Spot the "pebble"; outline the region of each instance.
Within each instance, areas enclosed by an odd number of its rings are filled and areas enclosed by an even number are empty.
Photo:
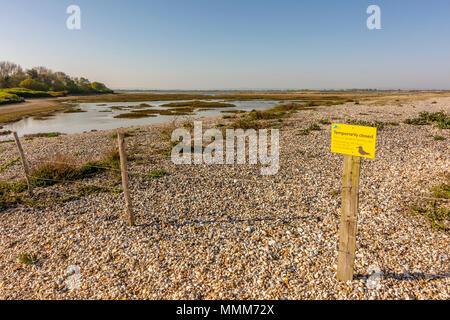
[[[174,165],[167,159],[155,158],[154,150],[162,145],[159,130],[167,124],[132,128],[135,132],[127,141],[127,149],[134,160],[129,163],[130,171],[147,173],[163,168],[170,174],[158,179],[130,176],[131,195],[136,214],[137,227],[129,228],[123,218],[124,199],[122,194],[100,193],[86,196],[74,201],[39,208],[22,205],[0,212],[0,299],[279,299],[288,297],[294,299],[449,299],[449,234],[431,228],[426,218],[407,214],[417,194],[426,194],[431,186],[445,182],[443,174],[449,173],[448,143],[429,138],[439,134],[450,139],[448,131],[429,126],[413,126],[402,124],[403,120],[417,116],[420,111],[449,111],[450,99],[444,97],[414,101],[415,109],[393,105],[347,104],[300,111],[284,122],[280,134],[280,171],[275,177],[260,177],[258,165]],[[330,126],[326,125],[307,136],[297,136],[298,131],[322,119],[338,122],[353,119],[372,121],[399,122],[400,126],[389,126],[378,132],[376,159],[362,161],[355,272],[362,277],[342,284],[336,280],[338,234],[340,217],[340,189],[342,181],[342,155],[330,153]],[[92,157],[100,156],[114,141],[110,138],[114,130],[23,141],[24,149],[32,164],[56,152]],[[36,199],[67,195],[72,185],[36,189]],[[17,162],[0,173],[0,179],[8,181],[22,178],[22,167]],[[372,264],[379,266],[383,275],[375,289],[366,290],[366,283],[372,273],[369,269]],[[66,271],[70,265],[79,268],[80,287],[66,285]],[[9,162],[18,156],[14,143],[3,143],[0,156]],[[34,253],[38,259],[35,265],[26,266],[19,263],[16,257],[22,253]],[[110,178],[108,174],[101,174],[85,182],[103,185]],[[204,121],[204,128],[225,120],[212,118]]]

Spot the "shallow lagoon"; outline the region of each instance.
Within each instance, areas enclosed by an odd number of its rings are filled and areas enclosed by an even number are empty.
[[[86,132],[94,130],[104,130],[169,122],[176,118],[178,120],[225,115],[222,111],[233,110],[241,110],[245,111],[270,109],[280,103],[277,101],[259,100],[241,101],[207,100],[210,102],[214,101],[230,103],[235,105],[235,107],[218,108],[210,110],[196,110],[193,115],[183,116],[174,116],[158,115],[155,117],[151,117],[135,119],[129,119],[113,118],[121,113],[129,113],[131,109],[121,110],[112,109],[111,107],[118,106],[126,107],[137,106],[144,103],[150,105],[152,109],[172,110],[176,111],[176,109],[160,106],[162,105],[174,102],[181,102],[177,101],[147,101],[137,102],[93,103],[80,103],[76,109],[80,109],[85,112],[69,113],[59,112],[48,118],[40,119],[39,116],[26,118],[14,123],[4,125],[3,130],[17,131],[20,136],[39,133],[57,132],[65,134],[70,134]]]

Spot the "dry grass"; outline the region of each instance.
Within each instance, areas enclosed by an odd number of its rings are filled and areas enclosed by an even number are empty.
[[[55,132],[51,132],[47,133],[39,133],[23,135],[25,139],[30,138],[46,137],[47,138],[57,137],[61,135],[61,133]]]
[[[187,108],[177,108],[174,110],[149,109],[139,110],[134,110],[129,113],[123,113],[116,116],[113,118],[118,118],[118,119],[122,118],[127,119],[136,119],[150,117],[156,117],[157,115],[172,116],[179,116],[192,115],[193,113],[193,108],[185,107]]]
[[[166,104],[162,105],[162,107],[175,108],[184,108],[188,107],[195,108],[211,108],[215,109],[216,108],[220,108],[235,107],[235,105],[234,104],[218,102],[209,102],[194,100],[195,101],[190,101],[171,103]]]
[[[343,103],[352,101],[356,103],[363,101],[371,104],[380,105],[396,103],[400,104],[420,100],[443,97],[450,97],[450,91],[435,92],[417,91],[402,92],[378,91],[371,93],[355,91],[331,92],[299,91],[297,92],[290,91],[286,92],[238,92],[230,94],[213,95],[197,94],[165,94],[143,93],[128,93],[97,95],[78,97],[72,97],[60,98],[54,100],[48,101],[46,106],[38,106],[40,105],[28,106],[22,105],[22,108],[10,107],[7,111],[5,107],[0,108],[0,123],[5,123],[15,121],[28,116],[44,113],[49,113],[69,108],[71,107],[60,102],[69,102],[73,103],[86,102],[96,102],[100,103],[109,102],[127,102],[160,101],[195,100],[215,100],[219,99],[224,100],[258,100],[299,101],[308,102],[310,106],[317,105],[329,105],[339,103]]]
[[[67,181],[78,180],[81,174],[79,168],[76,164],[75,159],[71,156],[64,154],[58,153],[51,156],[47,159],[32,167],[31,172],[32,179],[34,185],[43,187],[52,185],[57,183],[60,181]]]
[[[430,92],[421,92],[413,91],[406,94],[399,94],[381,95],[377,95],[370,99],[370,97],[363,97],[362,101],[370,101],[369,105],[376,105],[397,104],[404,104],[413,103],[419,100],[425,100],[433,98],[439,98],[450,97],[450,91]]]
[[[372,93],[368,93],[363,91],[321,92],[315,91],[287,91],[285,92],[239,92],[228,94],[211,95],[201,94],[166,94],[144,93],[125,93],[71,98],[69,97],[63,101],[80,102],[129,102],[152,101],[201,100],[259,100],[300,101],[305,101],[307,102],[314,101],[320,104],[324,104],[328,101],[352,101],[357,102],[370,100],[381,104],[391,102],[408,102],[419,99],[426,99],[434,97],[450,97],[450,92],[446,91],[438,92],[414,91],[405,92],[385,91],[376,91]]]
[[[50,186],[62,182],[66,182],[79,180],[91,177],[92,175],[112,169],[112,173],[117,177],[120,160],[119,154],[117,150],[114,148],[105,152],[101,157],[80,163],[80,161],[69,155],[58,153],[51,155],[46,159],[42,161],[31,169],[31,173],[33,184],[37,186],[44,187]]]

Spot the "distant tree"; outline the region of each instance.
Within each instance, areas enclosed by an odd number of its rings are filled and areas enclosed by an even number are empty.
[[[80,78],[75,80],[81,93],[85,93],[86,94],[96,92],[92,89],[90,81],[87,79],[82,77]]]
[[[0,61],[0,89],[3,88],[21,87],[33,90],[44,91],[50,90],[55,91],[66,91],[73,94],[111,93],[112,91],[106,87],[103,83],[97,82],[91,83],[87,78],[72,78],[63,72],[55,72],[43,66],[36,67],[23,71],[20,65],[10,62],[4,61]]]
[[[9,88],[15,86],[17,86],[20,81],[24,79],[24,74],[22,68],[18,65],[14,63],[6,61],[2,61],[1,63],[0,61],[0,88]]]
[[[92,84],[91,82],[91,86],[95,91],[102,92],[108,92],[111,90],[107,88],[103,83],[97,82],[93,82]]]
[[[38,78],[38,73],[37,69],[33,68],[34,69],[30,69],[26,71],[26,73],[28,77],[28,78],[33,79],[34,79],[34,80]]]
[[[11,88],[16,87],[18,87],[21,82],[27,78],[25,73],[22,71],[20,71],[11,76],[10,81],[10,86]]]
[[[53,91],[59,92],[62,91],[66,91],[66,87],[62,81],[58,79],[55,79],[50,88]]]
[[[38,70],[37,71],[37,81],[45,83],[47,86],[47,87],[51,88],[55,82],[56,81],[56,77],[53,72],[53,71],[45,67],[41,66],[34,69]]]
[[[80,93],[80,90],[78,86],[74,80],[70,79],[68,79],[65,85],[67,91],[72,94],[76,94]]]
[[[41,91],[46,91],[48,90],[48,86],[44,83],[37,81],[29,78],[24,80],[19,84],[20,87],[32,90]]]

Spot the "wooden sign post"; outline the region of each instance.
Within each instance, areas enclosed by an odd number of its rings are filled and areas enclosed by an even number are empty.
[[[129,188],[128,174],[127,161],[127,157],[125,147],[125,142],[123,133],[118,131],[117,133],[119,150],[120,158],[121,173],[123,190],[125,200],[127,216],[128,216],[128,223],[131,227],[135,225],[135,219],[131,199]]]
[[[357,218],[359,201],[359,188],[360,168],[361,158],[355,156],[345,155],[344,158],[343,182],[342,199],[342,208],[339,240],[338,265],[337,274],[338,280],[345,281],[352,280],[356,245]]]
[[[357,218],[359,207],[359,186],[361,157],[370,158],[374,159],[375,154],[376,136],[377,128],[337,124],[332,124],[332,137],[331,150],[332,152],[344,154],[343,178],[342,197],[342,207],[339,237],[337,278],[341,281],[353,280],[353,270],[355,257],[356,245]]]

